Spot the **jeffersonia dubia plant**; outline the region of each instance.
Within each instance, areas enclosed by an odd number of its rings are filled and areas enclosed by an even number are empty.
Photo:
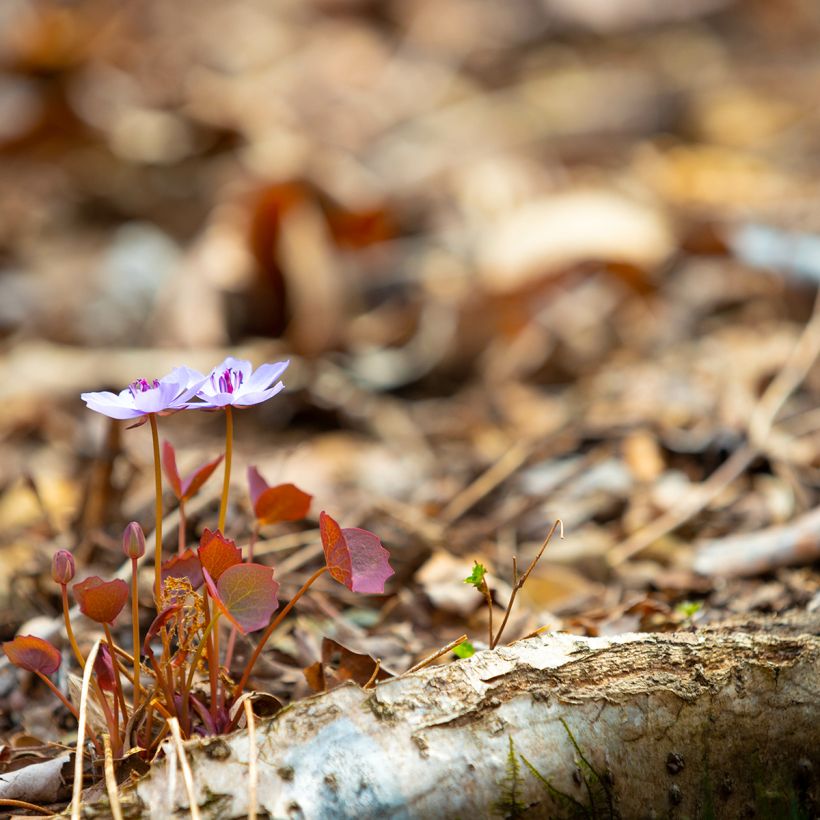
[[[232,457],[233,411],[263,402],[285,388],[280,378],[289,362],[262,365],[255,372],[249,362],[228,358],[207,375],[182,366],[159,380],[138,379],[120,393],[83,393],[88,408],[136,427],[149,422],[153,446],[155,486],[154,587],[155,618],[143,636],[139,624],[138,566],[146,551],[146,538],[138,522],[131,522],[123,532],[122,551],[130,563],[130,581],[90,576],[70,587],[82,615],[101,625],[105,638],[95,657],[90,695],[98,701],[115,756],[134,748],[149,760],[168,730],[165,720],[176,717],[184,736],[222,732],[231,729],[242,710],[231,708],[244,691],[263,647],[287,614],[324,572],[354,592],[383,594],[385,582],[392,574],[388,553],[376,535],[358,528],[343,528],[324,511],[319,517],[325,564],[316,570],[280,611],[274,568],[253,561],[253,547],[261,528],[306,517],[312,497],[292,484],[269,485],[254,466],[247,472],[254,522],[246,556],[225,531]],[[160,449],[158,417],[191,409],[225,413],[226,424],[225,452],[181,478],[174,448],[167,440]],[[48,676],[58,671],[62,656],[49,642],[33,636],[20,636],[2,646],[12,663],[39,676],[72,712],[77,712]],[[223,462],[224,472],[217,527],[204,530],[195,548],[187,545],[184,507]],[[66,634],[79,667],[87,663],[72,629],[68,588],[76,576],[72,553],[62,549],[53,556],[52,577],[61,590]],[[162,476],[164,472],[180,511],[180,534],[176,554],[162,560]],[[229,677],[236,634],[246,635],[264,629],[236,684]],[[125,610],[130,596],[131,652],[115,643],[112,626]],[[224,653],[220,651],[220,619],[231,625],[231,637]]]

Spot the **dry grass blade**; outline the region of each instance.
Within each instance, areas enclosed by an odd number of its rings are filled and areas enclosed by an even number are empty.
[[[428,656],[407,670],[405,674],[413,673],[423,668],[437,659],[450,651],[467,640],[468,636],[465,634],[441,648],[434,653]]]
[[[85,736],[87,721],[89,693],[95,660],[102,641],[98,639],[94,644],[86,659],[86,664],[84,669],[81,690],[77,739],[77,746],[75,755],[74,779],[71,809],[71,820],[79,820],[81,808],[81,798],[83,783],[83,751],[85,743]]]
[[[517,442],[503,454],[500,458],[475,480],[454,497],[441,512],[439,519],[449,524],[454,522],[485,496],[522,466],[532,453],[533,445],[528,442]]]
[[[188,796],[190,813],[193,820],[200,820],[200,814],[196,798],[192,771],[185,751],[178,720],[172,716],[168,721],[174,744],[177,753],[185,787]]]
[[[766,445],[766,439],[782,406],[803,381],[820,354],[820,290],[815,301],[812,315],[791,353],[790,357],[769,385],[752,412],[748,433],[749,443],[735,451],[709,478],[682,500],[678,507],[667,512],[630,536],[610,554],[610,565],[614,567],[621,564],[685,522],[711,502],[748,467]]]
[[[123,816],[119,799],[118,786],[115,773],[113,757],[110,738],[108,734],[103,734],[104,758],[104,772],[106,789],[108,797],[111,814],[114,820],[122,820]]]
[[[0,799],[0,806],[5,806],[23,809],[27,811],[35,811],[47,816],[53,816],[53,812],[45,808],[25,801],[7,798]]]
[[[249,750],[248,755],[248,804],[247,815],[250,820],[256,820],[257,812],[257,787],[258,779],[255,722],[251,698],[245,700],[243,705],[246,718]]]
[[[372,674],[368,680],[365,684],[363,688],[368,689],[374,685],[380,670],[381,664],[381,660],[379,657],[376,661],[374,670]]]

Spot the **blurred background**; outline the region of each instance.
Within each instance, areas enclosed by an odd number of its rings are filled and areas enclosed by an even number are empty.
[[[553,544],[525,591],[508,639],[548,624],[591,634],[673,628],[730,615],[820,606],[815,507],[820,487],[820,377],[813,303],[820,267],[820,5],[810,0],[344,0],[2,1],[0,18],[0,638],[59,610],[47,568],[54,548],[68,545],[90,571],[116,568],[121,527],[134,518],[151,527],[150,445],[145,429],[127,431],[84,409],[78,394],[162,375],[179,363],[207,370],[229,353],[261,362],[290,357],[285,394],[239,417],[233,520],[237,538],[249,520],[243,468],[255,462],[269,481],[293,481],[316,496],[312,516],[327,508],[346,526],[364,525],[382,535],[398,569],[387,599],[349,600],[340,587],[318,592],[276,647],[268,672],[286,692],[328,632],[398,666],[465,631],[481,642],[481,595],[462,583],[476,557],[490,567],[501,607],[508,596],[512,555],[524,566],[555,517],[563,519],[566,539]],[[267,554],[292,593],[317,557],[315,519],[265,534]],[[188,413],[162,423],[185,468],[217,455],[223,443],[219,417]],[[213,521],[218,479],[191,518],[191,538]],[[763,558],[752,565],[732,536],[763,532]]]

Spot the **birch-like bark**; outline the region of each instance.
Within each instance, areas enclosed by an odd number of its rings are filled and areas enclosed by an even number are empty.
[[[505,816],[550,817],[597,817],[734,817],[816,801],[820,766],[820,614],[795,623],[782,621],[694,633],[630,634],[608,638],[583,638],[566,634],[545,635],[383,683],[366,692],[351,684],[300,702],[256,726],[257,812],[277,818],[477,818]],[[248,811],[248,739],[242,731],[228,737],[186,743],[199,809],[208,818],[244,817]],[[188,800],[181,778],[162,761],[125,797],[134,816],[161,818],[187,814]]]

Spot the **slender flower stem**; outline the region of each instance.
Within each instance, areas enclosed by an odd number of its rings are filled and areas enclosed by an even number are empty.
[[[85,667],[85,660],[80,650],[74,635],[71,625],[69,612],[70,608],[68,600],[67,587],[65,584],[61,584],[63,613],[67,636],[76,658],[81,668]]]
[[[273,632],[287,615],[293,607],[312,584],[329,568],[325,565],[312,574],[294,596],[265,630],[245,668],[241,678],[234,690],[234,698],[238,696],[246,686],[252,670],[265,644]]]
[[[63,704],[74,716],[79,721],[79,714],[77,710],[65,697],[51,680],[42,672],[34,670],[38,676],[51,690],[59,699]]]
[[[121,675],[114,642],[108,624],[103,624],[104,631],[114,669],[116,681],[116,695],[123,712],[123,722],[125,723],[128,718],[128,714],[124,698]]]
[[[159,442],[156,414],[150,413],[149,418],[152,436],[155,480],[155,588],[155,600],[158,612],[159,611],[161,592],[162,535],[163,508],[162,503],[162,479]]]
[[[133,709],[136,710],[139,704],[141,695],[140,686],[140,642],[138,584],[138,576],[137,559],[132,557],[131,561],[132,587],[131,591],[132,605],[132,628],[133,650]]]
[[[218,523],[218,529],[224,533],[224,528],[227,509],[232,460],[233,438],[233,419],[231,405],[225,406],[226,432],[223,488],[221,499]]]

